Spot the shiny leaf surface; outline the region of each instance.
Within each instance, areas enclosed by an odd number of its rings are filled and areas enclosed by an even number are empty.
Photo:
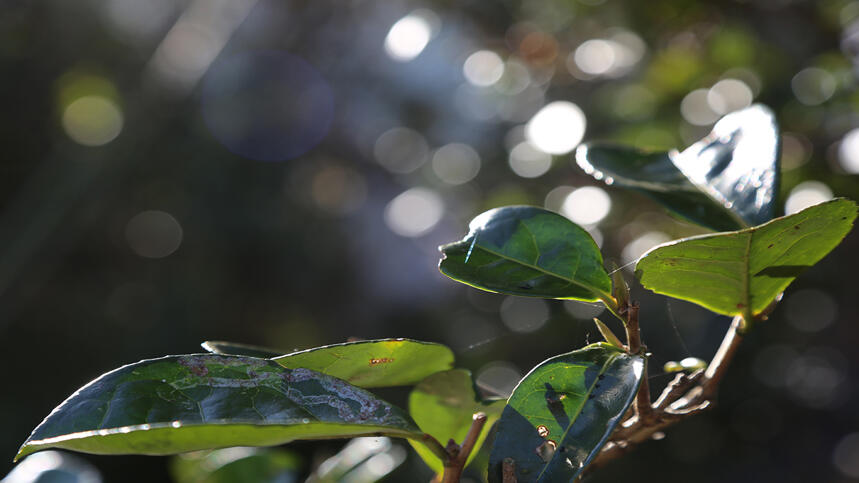
[[[288,354],[272,359],[277,363],[286,368],[306,368],[339,378],[360,387],[385,387],[416,384],[429,375],[452,368],[454,359],[452,351],[444,345],[405,339],[381,339],[329,345]]]
[[[490,458],[489,482],[501,482],[502,461],[508,457],[514,460],[518,483],[535,482],[570,482],[580,475],[583,469],[599,451],[632,402],[640,384],[645,360],[604,343],[598,343],[570,353],[550,358],[536,367],[522,379],[511,395],[499,421],[497,434]]]
[[[845,199],[837,199],[811,207],[792,215],[779,218],[759,226],[738,231],[688,238],[654,248],[637,263],[636,273],[643,286],[655,292],[696,303],[723,315],[742,315],[748,319],[760,313],[805,269],[815,264],[835,247],[850,230],[856,215],[856,203]]]
[[[648,152],[629,147],[607,144],[592,143],[579,146],[576,152],[576,163],[587,173],[607,183],[634,190],[643,194],[661,204],[676,216],[717,231],[726,231],[739,229],[744,227],[731,212],[722,205],[700,190],[674,165],[668,152]]]
[[[563,216],[540,208],[527,206],[509,206],[488,211],[473,219],[469,226],[470,231],[463,240],[442,246],[443,257],[439,269],[450,278],[484,290],[509,294],[549,298],[575,299],[586,301],[606,300],[611,298],[611,281],[603,266],[602,256],[596,244],[586,231]]]
[[[711,132],[704,138],[671,158],[676,167],[697,187],[726,208],[736,213],[746,226],[759,225],[772,219],[775,214],[775,200],[778,193],[780,138],[775,116],[769,108],[759,104],[729,114],[718,121]]]
[[[245,357],[202,354],[198,355],[172,356],[130,364],[103,375],[77,391],[53,411],[33,432],[19,451],[17,459],[40,449],[60,448],[98,454],[140,454],[159,455],[232,446],[262,446],[277,445],[294,440],[380,434],[413,438],[420,431],[403,411],[344,381],[306,369],[286,369],[269,360]]]
[[[227,355],[233,355],[264,358],[271,358],[283,355],[293,351],[280,351],[276,349],[246,344],[222,341],[206,341],[200,345],[206,350],[214,354]]]
[[[413,389],[409,397],[409,413],[424,433],[431,435],[443,444],[452,439],[458,443],[463,441],[472,423],[474,414],[478,412],[487,414],[487,421],[469,458],[469,462],[476,456],[491,428],[500,415],[506,401],[502,399],[484,401],[479,398],[469,371],[461,368],[437,373],[426,378]],[[443,471],[443,464],[437,457],[423,446],[410,442],[414,448],[432,470],[439,474]]]

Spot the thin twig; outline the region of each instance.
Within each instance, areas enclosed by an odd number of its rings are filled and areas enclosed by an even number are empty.
[[[742,317],[737,315],[732,322],[717,352],[706,369],[689,375],[681,374],[668,384],[654,404],[649,404],[649,393],[645,399],[640,389],[636,399],[636,414],[620,424],[611,436],[609,442],[586,470],[589,473],[626,453],[639,444],[663,436],[663,430],[679,421],[711,408],[719,386],[743,338],[742,333],[745,325]],[[637,307],[630,306],[627,314],[627,344],[631,353],[634,349],[641,350],[641,346],[637,315]],[[767,317],[765,313],[758,316],[758,320]]]
[[[643,345],[641,341],[639,322],[638,316],[640,308],[638,302],[632,302],[627,305],[625,309],[626,321],[625,327],[627,336],[627,341],[628,351],[633,354],[640,354],[643,350]],[[651,398],[647,373],[646,360],[645,365],[642,375],[642,381],[636,396],[635,408],[638,420],[648,424],[653,422],[654,418],[651,403]]]
[[[449,456],[444,466],[444,473],[442,479],[442,483],[458,483],[466,463],[480,435],[487,420],[486,414],[482,412],[474,413],[472,424],[461,445],[457,445],[453,440],[446,450]]]

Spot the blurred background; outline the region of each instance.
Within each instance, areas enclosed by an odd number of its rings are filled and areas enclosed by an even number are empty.
[[[0,362],[7,368],[0,401],[0,476],[10,471],[15,450],[49,411],[85,382],[119,365],[166,354],[199,352],[202,340],[222,339],[292,350],[360,338],[409,337],[449,344],[487,393],[505,395],[533,364],[599,339],[590,319],[601,311],[587,304],[496,296],[471,289],[439,275],[437,246],[464,236],[469,218],[491,207],[524,202],[558,211],[590,230],[608,260],[625,266],[655,244],[703,231],[673,218],[644,197],[602,185],[577,168],[570,152],[582,141],[609,140],[657,149],[682,148],[706,134],[720,116],[759,101],[773,108],[783,129],[781,203],[787,213],[838,195],[859,199],[859,0],[692,1],[688,0],[275,1],[271,0],[4,0],[0,7]],[[859,350],[855,274],[859,269],[859,235],[855,232],[827,258],[797,280],[771,318],[748,336],[724,384],[718,409],[686,421],[586,480],[603,483],[628,478],[664,482],[859,481]],[[665,362],[691,356],[710,359],[730,321],[690,304],[655,296],[634,285],[633,297],[641,301],[643,337],[653,354],[651,381],[658,389],[670,379],[660,369]],[[177,459],[75,455],[90,481],[169,481]],[[389,481],[428,481],[431,475],[418,458],[401,451],[372,473]],[[290,444],[299,479],[339,450],[345,442]],[[56,454],[34,462],[53,469],[65,458]],[[407,391],[391,390],[382,395],[402,405]]]

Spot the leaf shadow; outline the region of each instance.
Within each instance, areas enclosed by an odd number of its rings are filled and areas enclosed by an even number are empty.
[[[773,266],[767,267],[761,270],[754,275],[756,277],[763,276],[761,277],[780,278],[795,278],[811,266],[809,265],[780,265],[778,266]]]

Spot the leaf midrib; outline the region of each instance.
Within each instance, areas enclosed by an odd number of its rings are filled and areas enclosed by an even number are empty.
[[[508,256],[490,249],[482,245],[477,245],[479,249],[508,261],[514,262],[532,269],[539,272],[567,282],[594,293],[597,297],[601,299],[609,294],[595,289],[578,282],[574,279],[569,279],[556,273],[550,272],[536,265],[514,258]],[[578,273],[578,269],[581,264],[580,260],[573,274]]]
[[[618,356],[618,354],[613,354],[602,366],[597,376],[584,395],[584,399],[583,402],[576,412],[574,416],[570,418],[570,423],[559,440],[561,445],[565,444],[567,435],[572,428],[587,403],[588,403],[590,394],[592,394],[594,390],[594,386],[600,381],[599,376],[603,375]],[[554,453],[553,456],[544,466],[537,478],[537,482],[548,469],[554,459]]]

